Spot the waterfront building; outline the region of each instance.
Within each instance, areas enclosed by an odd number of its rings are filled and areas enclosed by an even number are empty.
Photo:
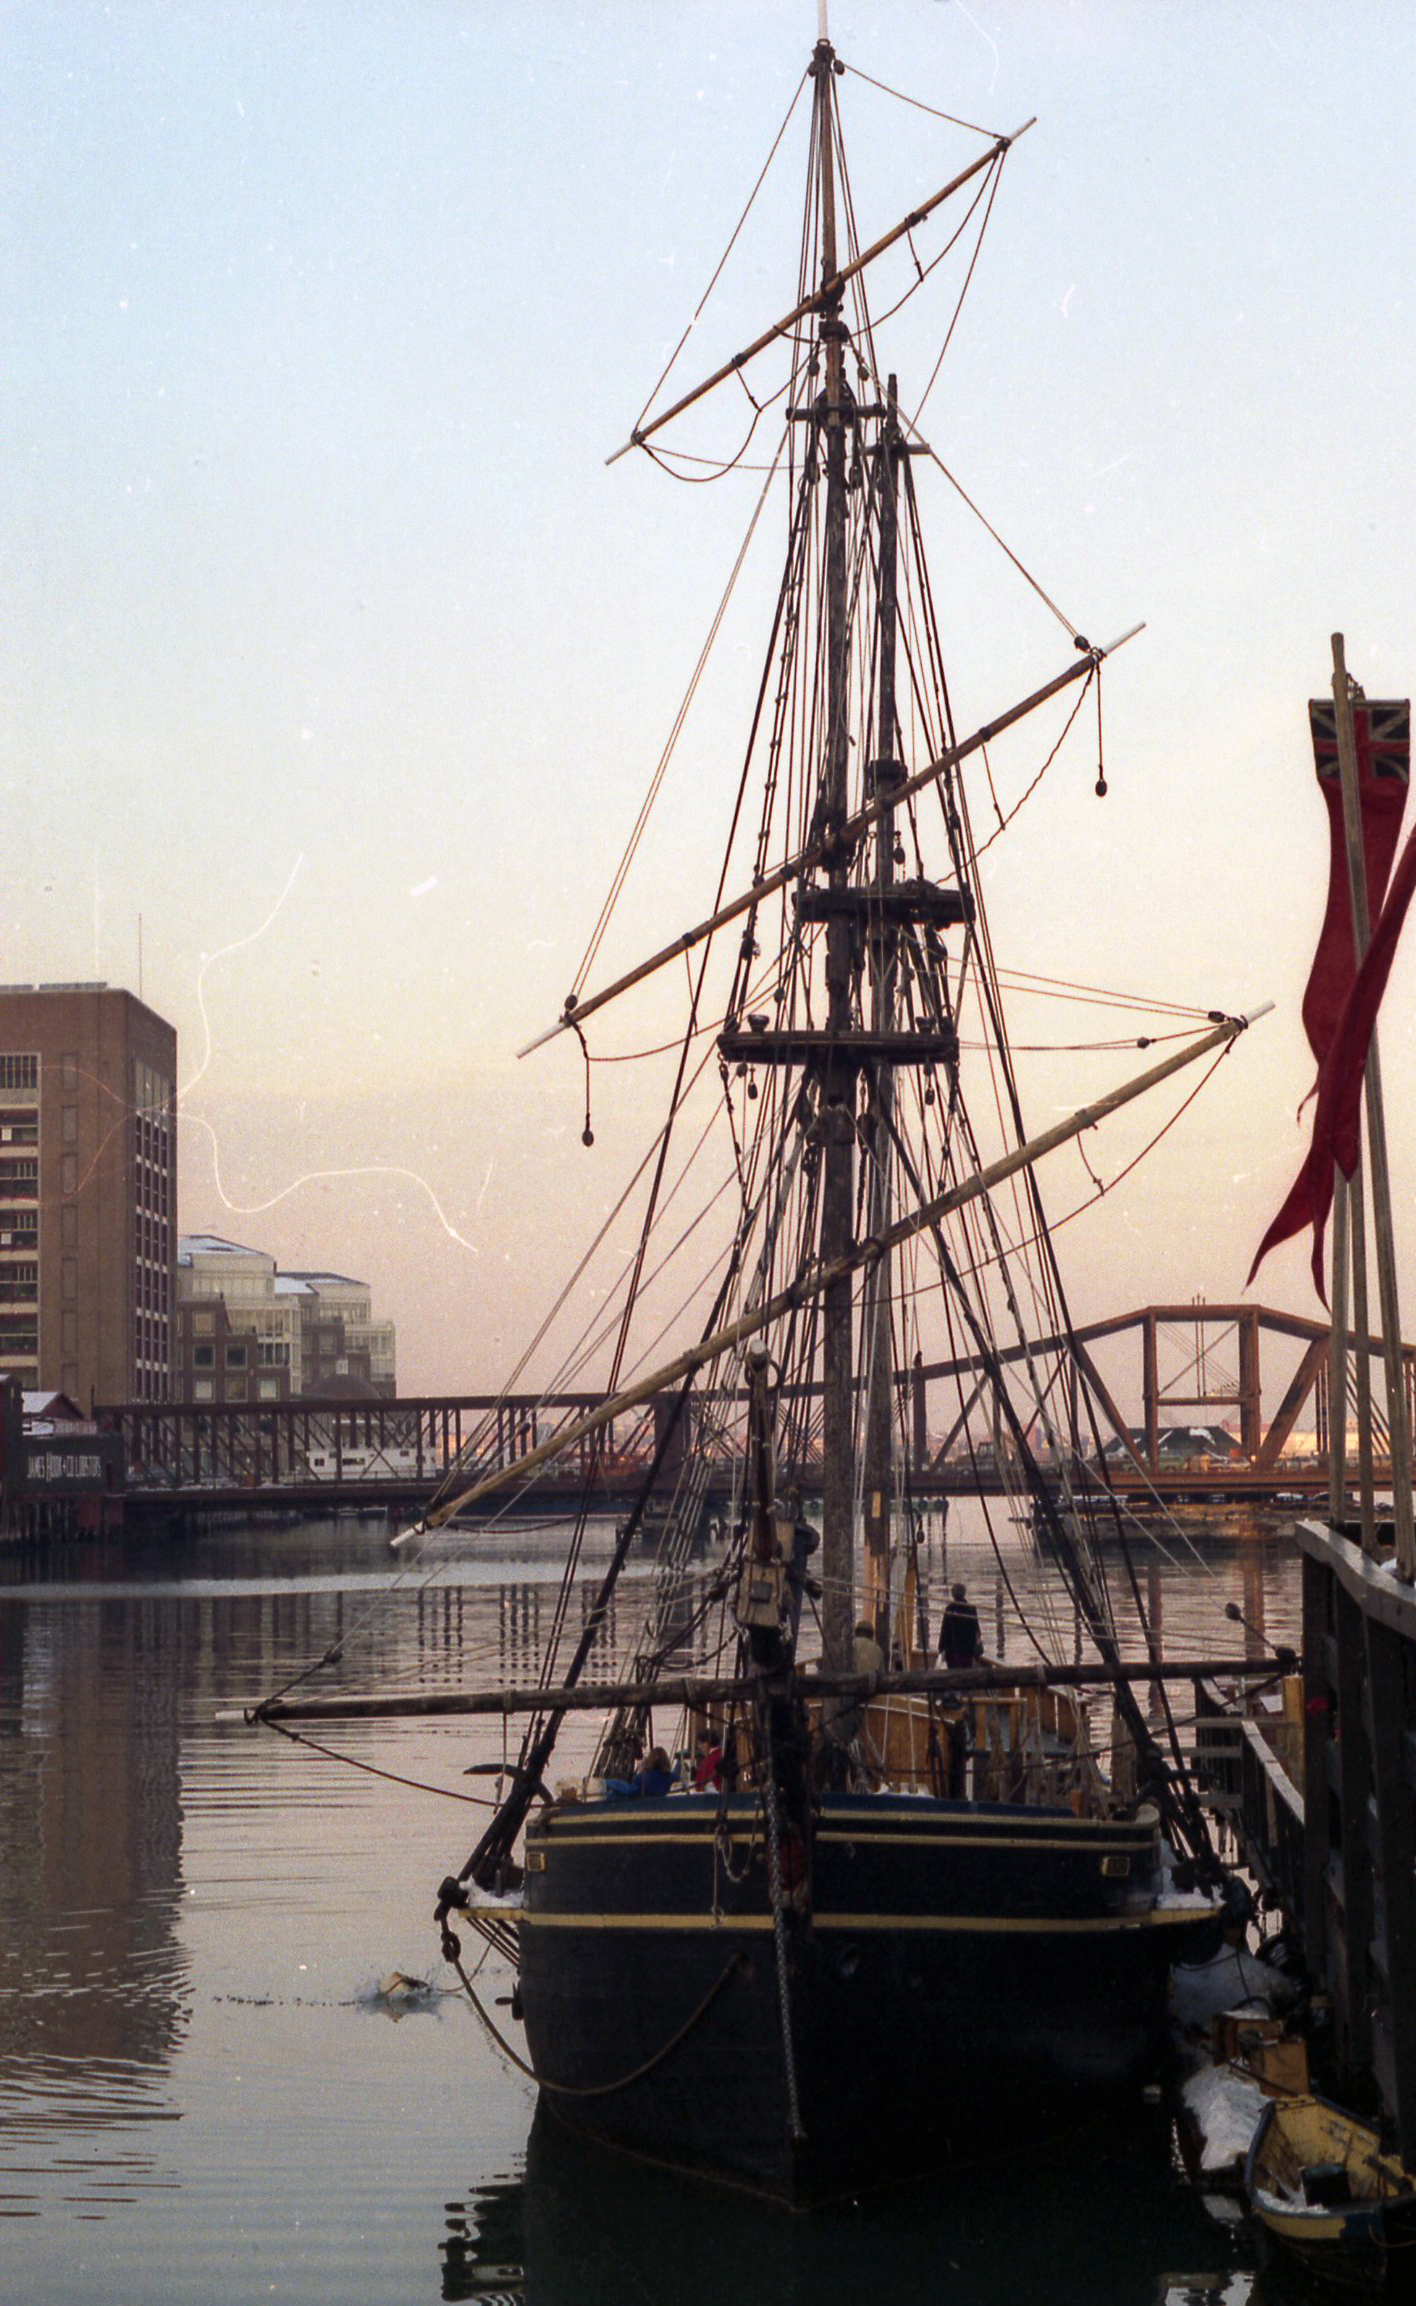
[[[327,1393],[356,1394],[365,1390],[387,1399],[396,1395],[396,1335],[394,1322],[373,1317],[369,1283],[331,1271],[289,1271],[279,1274],[276,1287],[298,1305],[302,1336],[302,1389],[306,1394]]]
[[[181,1235],[177,1260],[176,1397],[193,1402],[284,1401],[302,1390],[301,1323],[290,1298],[279,1292],[276,1262],[270,1255],[212,1234]]]
[[[15,1378],[25,1390],[60,1389],[79,1404],[167,1399],[172,1365],[177,1160],[175,1123],[176,1035],[172,1026],[125,989],[86,983],[0,987],[0,1377]]]
[[[395,1395],[396,1390],[395,1324],[373,1318],[369,1283],[328,1271],[281,1272],[270,1254],[208,1233],[181,1236],[177,1266],[176,1396],[194,1402],[270,1401],[313,1396]]]

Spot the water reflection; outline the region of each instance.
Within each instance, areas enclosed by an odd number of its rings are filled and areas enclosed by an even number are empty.
[[[164,1612],[98,1607],[81,1612],[58,1640],[52,1620],[0,1600],[0,2054],[1,2122],[9,2163],[52,2133],[107,2131],[174,2116],[164,2085],[186,2022],[186,1973],[175,1930],[181,1903],[178,1690],[173,1621]],[[84,2165],[83,2192],[131,2184],[152,2165],[147,2152],[106,2149]],[[23,2214],[31,2196],[23,2183],[0,2182],[0,2214]]]
[[[1159,2114],[1114,2134],[1051,2138],[1032,2148],[869,2203],[797,2218],[596,2149],[565,2132],[542,2109],[532,2127],[524,2179],[498,2179],[447,2205],[439,2255],[444,2300],[515,2297],[529,2306],[718,2306],[725,2300],[770,2298],[782,2306],[857,2306],[861,2297],[916,2298],[946,2294],[960,2306],[1009,2306],[1044,2298],[1049,2306],[1180,2306],[1253,2296],[1247,2240],[1235,2225],[1213,2219],[1171,2167],[1166,2126]]]
[[[263,1693],[336,1646],[346,1688],[438,1687],[532,1680],[555,1604],[564,1530],[523,1526],[460,1533],[389,1598],[385,1528],[342,1521],[55,1550],[43,1562],[0,1554],[0,2195],[5,2296],[216,2306],[264,2294],[278,2262],[289,2301],[334,2306],[360,2296],[599,2301],[745,2299],[905,2294],[1094,2305],[1251,2294],[1244,2256],[1170,2180],[1162,2142],[1146,2167],[1046,2157],[822,2220],[794,2221],[605,2157],[538,2126],[525,2179],[510,2177],[529,2130],[533,2094],[494,2059],[460,2001],[439,1999],[440,2023],[371,2027],[359,1994],[397,1968],[442,1984],[430,1914],[436,1881],[463,1858],[486,1813],[450,1804],[491,1786],[462,1772],[515,1750],[514,1723],[332,1724],[327,1744],[398,1774],[394,1782],[350,1771],[338,1759],[214,1721],[217,1710]],[[1172,1656],[1234,1648],[1226,1601],[1276,1641],[1296,1636],[1299,1590],[1289,1545],[1167,1539],[1167,1553],[1142,1557],[1142,1579]],[[1076,1642],[1075,1611],[1026,1529],[1000,1528],[1006,1581],[981,1518],[962,1507],[927,1536],[924,1605],[935,1628],[948,1572],[976,1591],[1000,1655],[1030,1655],[1017,1611],[1050,1620],[1062,1649]],[[124,2259],[124,2279],[81,2292],[54,2278],[79,2223]],[[633,1559],[604,1637],[607,1653],[630,1652],[653,1601],[652,1567]],[[590,1715],[569,1720],[557,1760],[568,1772],[588,1763],[599,1723]],[[1143,1649],[1119,1562],[1114,1587],[1127,1652]],[[716,1563],[693,1563],[683,1592],[696,1613]],[[614,1539],[611,1525],[588,1533],[587,1559],[602,1564]],[[580,1633],[588,1588],[568,1612],[567,1639]],[[487,1973],[493,2000],[512,1984],[504,1965]]]
[[[484,2300],[490,2306],[525,2299],[525,2181],[521,2176],[488,2180],[470,2189],[467,2198],[446,2203],[446,2234],[438,2249],[441,2263],[441,2297],[448,2301]]]

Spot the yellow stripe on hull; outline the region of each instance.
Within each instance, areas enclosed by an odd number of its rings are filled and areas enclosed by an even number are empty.
[[[1073,1839],[979,1835],[948,1836],[916,1834],[888,1835],[837,1831],[817,1833],[814,1839],[819,1844],[848,1844],[873,1852],[884,1849],[929,1848],[943,1852],[976,1848],[1064,1852],[1086,1857],[1110,1855],[1143,1856],[1150,1848],[1149,1837],[1129,1842],[1077,1841]],[[715,1836],[707,1829],[695,1832],[647,1830],[627,1833],[580,1833],[576,1838],[595,1847],[699,1846],[709,1852],[715,1845]],[[762,1844],[762,1832],[733,1832],[727,1838],[734,1846],[749,1847]]]
[[[814,1930],[859,1933],[868,1931],[994,1933],[1049,1935],[1119,1934],[1196,1921],[1195,1912],[1169,1909],[1138,1914],[1089,1917],[956,1916],[950,1915],[815,1914],[811,1918]],[[666,1931],[767,1931],[773,1926],[771,1915],[607,1914],[540,1912],[523,1909],[518,1918],[520,1926],[568,1929]]]

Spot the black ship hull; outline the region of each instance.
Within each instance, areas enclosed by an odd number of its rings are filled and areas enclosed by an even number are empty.
[[[522,2000],[531,2056],[551,2111],[574,2128],[627,2151],[800,2206],[894,2181],[974,2150],[992,2129],[1065,2122],[1080,2104],[1136,2090],[1155,2070],[1162,2047],[1168,1966],[1212,1926],[1204,1913],[1156,1905],[1154,1836],[1144,1827],[1081,1821],[1065,1811],[908,1798],[832,1796],[816,1811],[808,1843],[784,1836],[776,1917],[758,1805],[703,1797],[576,1805],[551,1813],[530,1833],[521,1943]]]

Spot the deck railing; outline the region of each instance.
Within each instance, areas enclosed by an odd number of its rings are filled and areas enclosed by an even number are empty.
[[[1276,1747],[1292,1743],[1292,1725],[1279,1714],[1263,1720],[1237,1710],[1236,1701],[1210,1681],[1196,1682],[1195,1768],[1205,1794],[1236,1835],[1242,1860],[1266,1899],[1290,1915],[1302,1912],[1304,1873],[1304,1802]]]

